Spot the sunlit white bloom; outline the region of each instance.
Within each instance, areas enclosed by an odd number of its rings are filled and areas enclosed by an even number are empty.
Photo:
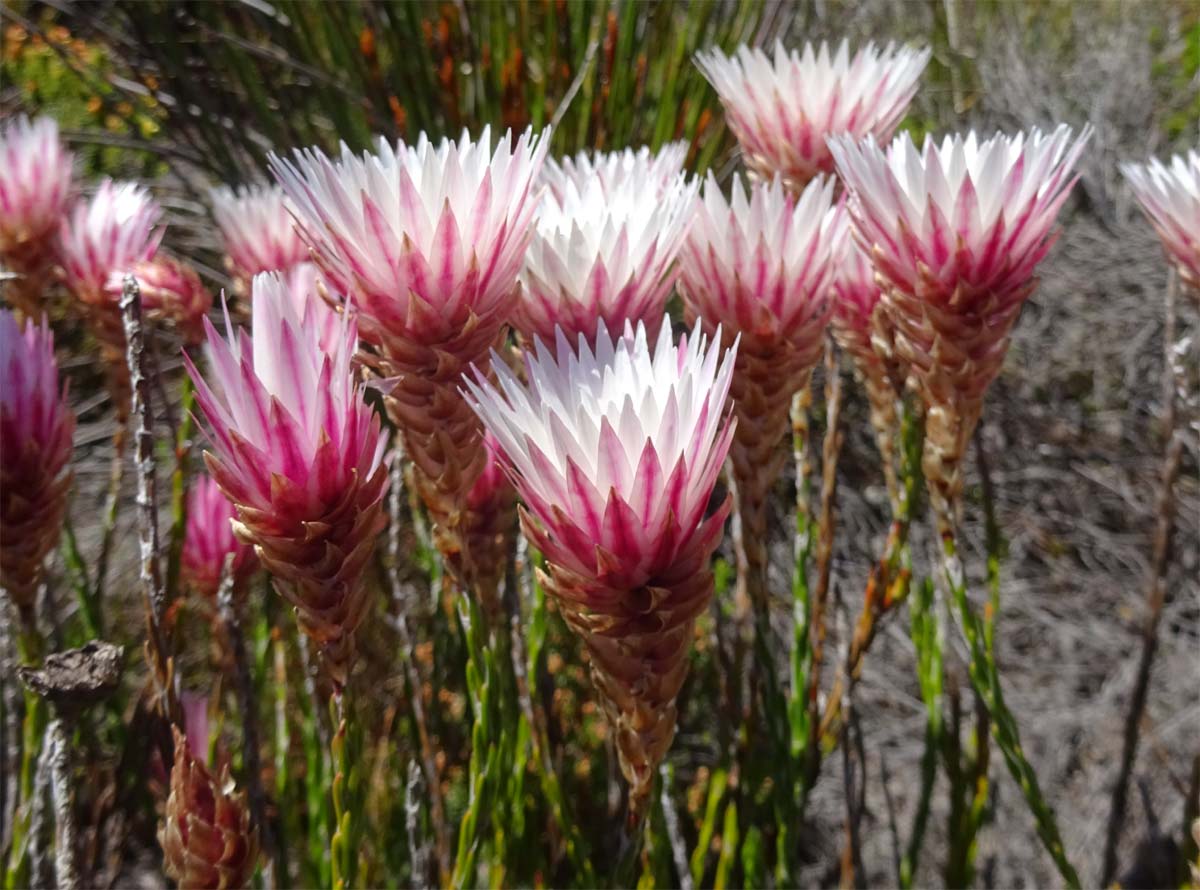
[[[376,344],[391,336],[433,344],[457,335],[471,316],[491,321],[507,317],[515,296],[515,280],[529,239],[536,202],[534,183],[545,154],[549,136],[534,137],[528,130],[514,144],[510,133],[504,133],[493,152],[487,127],[476,141],[464,133],[458,142],[445,140],[435,146],[423,134],[415,147],[378,140],[375,153],[354,154],[345,145],[335,161],[314,148],[297,152],[293,162],[272,156],[271,169],[296,207],[300,231],[326,275],[350,288],[364,338]]]
[[[629,148],[612,152],[579,152],[575,156],[558,159],[548,158],[542,169],[541,180],[556,199],[562,201],[568,182],[580,187],[597,178],[605,190],[632,176],[666,189],[683,169],[689,147],[683,140],[663,145],[657,152],[652,152],[647,145],[636,150]]]
[[[527,336],[553,340],[556,326],[561,326],[570,342],[581,333],[590,340],[601,320],[611,330],[620,330],[626,321],[646,324],[653,339],[679,270],[675,261],[689,222],[689,209],[697,188],[680,172],[663,181],[660,171],[640,167],[606,183],[596,174],[582,183],[566,182],[561,197],[546,193],[521,275],[521,295],[513,315],[513,326]]]
[[[601,322],[593,350],[582,335],[574,348],[560,332],[553,353],[541,340],[525,355],[526,385],[501,361],[492,361],[499,387],[493,387],[481,376],[467,382],[472,404],[498,443],[525,504],[546,532],[537,544],[551,561],[581,574],[619,576],[629,586],[642,585],[669,566],[699,525],[734,431],[725,408],[737,346],[722,353],[719,338],[711,341],[698,330],[674,343],[668,318],[651,350],[644,325],[626,326],[624,335],[612,338]]]
[[[897,287],[908,293],[920,291],[941,302],[953,296],[961,309],[973,299],[1007,294],[1026,284],[1052,244],[1056,217],[1077,178],[1072,171],[1092,131],[1089,126],[1073,141],[1071,129],[1062,124],[1048,135],[1036,129],[1011,135],[999,133],[983,141],[974,134],[946,136],[939,144],[927,136],[919,152],[907,134],[902,134],[884,151],[871,139],[860,142],[838,137],[830,141],[841,175],[851,192],[851,207],[859,242],[877,268]]]
[[[32,120],[21,114],[0,124],[0,256],[11,262],[13,253],[53,234],[64,215],[71,188],[73,158],[61,142],[57,123],[53,118],[39,117]]]
[[[740,143],[747,167],[763,179],[781,175],[790,189],[800,190],[815,174],[833,172],[833,161],[825,142],[829,135],[845,134],[856,140],[870,134],[883,141],[891,136],[915,94],[919,78],[931,52],[888,44],[882,50],[870,43],[852,55],[845,40],[833,54],[823,41],[817,49],[807,42],[802,52],[788,51],[777,41],[772,58],[761,49],[742,46],[729,58],[716,48],[696,55],[697,65],[715,88],[725,110],[727,122]]]
[[[701,198],[694,202],[692,226],[681,254],[681,290],[690,313],[705,320],[710,329],[719,325],[758,339],[783,338],[805,352],[820,348],[820,339],[833,309],[832,285],[848,245],[847,221],[842,206],[834,203],[834,179],[822,176],[812,181],[797,198],[792,196],[778,179],[752,184],[748,191],[740,178],[735,176],[728,201],[710,171]]]
[[[1157,231],[1167,252],[1178,266],[1182,275],[1200,289],[1200,152],[1190,149],[1186,156],[1176,154],[1166,166],[1156,158],[1145,164],[1124,164],[1122,169],[1145,213]]]
[[[147,190],[135,183],[104,179],[92,197],[78,202],[68,218],[61,222],[59,256],[68,285],[81,300],[92,304],[109,302],[105,287],[111,277],[124,275],[138,263],[154,256],[163,232],[154,228],[162,215],[160,207]]]
[[[283,270],[309,259],[308,248],[297,232],[282,189],[271,185],[253,184],[234,189],[224,186],[212,190],[210,194],[213,216],[219,228],[224,249],[237,274],[248,279],[261,272]]]

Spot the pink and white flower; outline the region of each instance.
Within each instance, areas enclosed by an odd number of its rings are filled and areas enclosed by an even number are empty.
[[[1182,278],[1200,290],[1200,151],[1191,150],[1185,155],[1175,155],[1167,166],[1156,158],[1145,164],[1126,164],[1121,167],[1146,215],[1158,233],[1169,256],[1178,267]]]
[[[736,348],[721,354],[719,337],[710,344],[698,329],[676,345],[666,320],[652,350],[643,324],[614,339],[600,323],[593,350],[582,335],[573,349],[560,330],[553,353],[539,340],[526,358],[526,385],[500,361],[493,361],[498,387],[481,374],[467,383],[472,404],[494,437],[524,503],[521,513],[523,531],[548,560],[541,581],[589,650],[593,682],[614,735],[622,771],[630,785],[630,813],[644,813],[656,772],[673,738],[676,720],[675,699],[686,676],[695,618],[708,606],[714,588],[709,560],[721,536],[730,500],[706,519],[704,513],[733,435],[734,424],[725,409]]]
[[[274,185],[254,184],[233,189],[225,185],[210,192],[213,216],[220,232],[225,251],[235,275],[247,281],[260,272],[286,270],[309,259],[309,249],[297,231],[282,189]]]
[[[185,360],[196,386],[198,403],[209,425],[212,450],[205,455],[211,476],[236,509],[234,528],[239,538],[254,546],[260,561],[275,578],[277,589],[297,608],[301,626],[321,649],[336,682],[344,683],[353,651],[353,636],[371,601],[360,579],[385,519],[381,500],[387,484],[386,445],[378,418],[363,400],[351,364],[358,343],[354,320],[343,315],[340,338],[322,347],[325,317],[318,302],[297,303],[277,273],[262,273],[252,284],[253,334],[234,330],[226,317],[228,340],[223,340],[206,319],[212,387],[189,359]]]
[[[915,95],[919,78],[930,56],[929,50],[887,45],[881,50],[871,43],[851,55],[846,40],[832,53],[824,41],[816,50],[810,42],[800,52],[787,50],[777,41],[772,58],[760,49],[741,45],[732,58],[715,49],[697,54],[696,63],[718,93],[730,127],[742,147],[747,168],[764,181],[779,174],[789,188],[798,191],[817,174],[833,172],[833,160],[826,145],[826,137],[843,133],[856,140],[868,135],[883,140],[889,138]]]
[[[953,296],[963,310],[974,300],[1009,295],[1024,287],[1053,242],[1056,217],[1078,176],[1071,173],[1092,131],[1089,126],[1073,141],[1070,128],[1062,124],[1047,135],[1037,129],[1011,136],[999,133],[982,141],[973,133],[945,137],[940,144],[927,136],[919,153],[908,134],[899,135],[885,152],[872,138],[858,143],[847,137],[829,141],[841,176],[851,192],[851,210],[857,229],[857,239],[879,271],[895,286],[909,293],[921,288],[933,301],[947,301]]]
[[[821,350],[821,337],[835,306],[832,287],[848,243],[847,224],[842,206],[834,203],[834,179],[819,176],[794,198],[777,178],[768,183],[753,183],[748,192],[740,178],[734,177],[728,201],[710,171],[701,198],[694,202],[692,226],[681,254],[681,289],[688,312],[712,329],[718,326],[757,339],[783,339],[816,362]]]
[[[575,349],[560,332],[553,353],[540,340],[525,357],[526,385],[502,362],[493,360],[498,388],[479,375],[466,381],[473,406],[495,438],[527,510],[536,522],[526,524],[549,561],[586,576],[598,576],[632,588],[651,583],[655,576],[668,569],[702,524],[705,509],[735,427],[724,410],[737,348],[724,351],[697,330],[676,345],[668,319],[664,319],[655,348],[649,347],[645,325],[627,326],[623,335],[614,339],[600,322],[594,351],[581,335]]]
[[[606,180],[598,173],[581,182],[566,181],[560,197],[549,191],[543,201],[521,276],[521,296],[513,312],[513,326],[526,337],[553,341],[556,327],[561,327],[570,342],[581,334],[590,339],[601,319],[609,329],[620,330],[626,321],[646,324],[653,339],[680,270],[675,260],[689,226],[689,212],[697,187],[681,172],[664,179],[662,172],[647,165],[633,168]]]
[[[52,335],[44,317],[39,325],[27,319],[22,326],[11,312],[0,310],[0,583],[23,613],[33,609],[44,558],[58,543],[72,477],[70,466],[75,418],[67,402],[66,385],[60,386]]]
[[[1036,286],[1034,270],[1053,244],[1056,219],[1077,177],[1071,173],[1092,131],[1087,126],[1075,140],[1067,126],[1060,126],[1048,135],[1036,129],[1012,136],[998,134],[981,142],[974,133],[947,137],[939,144],[927,137],[919,153],[906,133],[897,138],[885,152],[871,139],[858,143],[846,137],[829,141],[849,194],[858,245],[868,253],[884,287],[882,301],[897,352],[918,382],[927,405],[923,466],[941,533],[951,537],[962,490],[961,460],[981,412],[985,390],[1000,371],[1020,308]]]
[[[72,185],[73,157],[60,141],[57,121],[48,117],[29,118],[21,115],[0,124],[0,258],[8,265],[20,266],[17,271],[25,272],[24,254],[41,246],[55,233],[65,212]]]
[[[786,441],[793,396],[806,386],[824,348],[824,334],[833,310],[833,284],[849,239],[844,209],[833,202],[835,180],[823,176],[813,179],[798,196],[788,191],[780,178],[753,183],[748,191],[736,176],[728,201],[710,172],[702,196],[694,202],[692,227],[681,255],[680,289],[687,319],[696,319],[709,334],[723,333],[728,346],[736,335],[741,339],[731,385],[738,425],[730,456],[744,541],[745,564],[739,565],[737,607],[744,614],[752,603],[767,608],[768,501],[787,459]]]
[[[569,182],[580,188],[597,179],[605,190],[632,176],[663,189],[667,188],[683,170],[688,150],[687,142],[678,141],[665,144],[655,153],[645,146],[636,150],[629,148],[612,152],[579,152],[575,156],[558,159],[548,158],[542,169],[541,180],[555,200],[562,202]]]
[[[469,318],[481,319],[497,331],[515,300],[515,280],[529,239],[536,202],[534,184],[545,155],[548,138],[525,133],[514,144],[506,132],[493,152],[489,128],[474,141],[465,132],[457,143],[446,139],[435,146],[423,134],[415,147],[378,140],[376,154],[355,155],[345,145],[335,161],[314,148],[297,152],[293,162],[272,156],[270,167],[295,207],[299,229],[323,271],[335,282],[345,282],[353,299],[363,337],[377,346],[390,337],[435,344],[460,335]]]
[[[181,576],[184,586],[206,600],[215,600],[222,578],[227,557],[233,556],[231,570],[236,581],[243,581],[254,569],[256,564],[252,548],[239,540],[234,534],[232,523],[235,518],[234,506],[224,495],[215,481],[205,475],[194,482],[188,494],[187,521],[181,557]]]
[[[79,299],[90,305],[116,304],[107,293],[106,286],[111,277],[127,274],[137,263],[149,260],[155,254],[163,231],[154,229],[161,216],[161,208],[147,190],[135,183],[104,179],[92,197],[78,202],[67,219],[62,222],[59,241],[59,257],[68,285]]]

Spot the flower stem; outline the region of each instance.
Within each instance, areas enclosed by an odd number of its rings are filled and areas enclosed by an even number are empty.
[[[334,821],[330,844],[331,884],[334,890],[346,890],[354,885],[358,853],[357,844],[354,833],[356,826],[353,820],[354,802],[353,798],[357,785],[348,751],[348,706],[346,690],[334,690],[330,700],[330,711],[335,728],[331,740],[331,750],[333,775],[331,785]]]
[[[990,633],[985,622],[976,615],[968,600],[964,572],[957,553],[953,535],[948,535],[943,539],[942,564],[945,580],[961,620],[961,628],[969,653],[968,673],[974,688],[990,715],[992,735],[1035,820],[1038,835],[1067,885],[1073,888],[1080,887],[1078,875],[1067,858],[1059,830],[1052,810],[1045,802],[1034,771],[1023,753],[1017,722],[1004,702],[999,675],[993,652],[989,650]]]

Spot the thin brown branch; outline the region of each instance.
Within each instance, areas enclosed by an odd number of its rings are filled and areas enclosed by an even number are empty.
[[[157,507],[157,494],[150,386],[147,370],[148,360],[145,345],[140,289],[133,275],[125,275],[120,305],[123,320],[132,393],[131,414],[136,420],[134,460],[137,472],[137,500],[139,525],[140,571],[148,636],[147,655],[160,697],[159,708],[172,722],[180,724],[180,713],[172,660],[167,649],[162,624],[167,606],[161,575]]]
[[[450,843],[435,756],[429,733],[423,698],[423,682],[416,660],[414,642],[408,620],[411,604],[400,575],[400,567],[403,557],[401,551],[401,534],[399,518],[403,510],[404,475],[402,453],[398,446],[392,457],[389,502],[390,521],[388,535],[387,575],[395,610],[394,627],[400,639],[401,656],[409,689],[409,697],[421,753],[420,758],[430,805],[430,813],[435,839],[435,847],[441,884],[445,885],[451,872]]]
[[[826,343],[825,370],[826,428],[822,446],[822,482],[817,549],[817,578],[811,598],[810,640],[812,659],[809,676],[808,703],[812,726],[818,726],[820,721],[819,691],[826,633],[826,607],[830,584],[836,520],[836,507],[837,464],[843,439],[840,429],[840,419],[842,388],[836,353],[830,338]],[[820,737],[815,731],[810,738],[810,756],[814,753]]]
[[[76,855],[78,833],[74,812],[74,800],[71,782],[70,748],[62,718],[56,718],[48,725],[47,732],[51,777],[51,795],[55,817],[55,868],[57,887],[61,890],[74,890],[81,885]]]
[[[1147,703],[1153,661],[1158,647],[1158,630],[1166,594],[1166,577],[1169,566],[1175,509],[1174,487],[1180,471],[1184,440],[1180,430],[1176,429],[1176,400],[1184,380],[1181,352],[1176,346],[1177,279],[1173,272],[1167,287],[1164,338],[1165,361],[1163,390],[1164,394],[1163,423],[1167,443],[1161,469],[1155,511],[1156,516],[1151,563],[1146,595],[1146,614],[1142,629],[1142,646],[1134,688],[1124,728],[1122,753],[1107,825],[1101,884],[1108,885],[1116,875],[1119,842],[1127,808],[1129,783],[1136,757],[1142,719]]]
[[[258,703],[254,692],[241,622],[235,598],[236,579],[233,570],[233,554],[227,554],[218,594],[219,617],[225,631],[233,664],[235,690],[241,715],[243,743],[243,762],[246,788],[253,820],[258,829],[260,842],[273,867],[264,870],[264,884],[269,890],[281,883],[287,884],[287,875],[267,817],[267,801],[263,784],[258,721]]]

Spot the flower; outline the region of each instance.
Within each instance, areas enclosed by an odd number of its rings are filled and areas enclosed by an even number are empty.
[[[172,321],[189,344],[199,343],[203,338],[202,320],[212,306],[213,298],[192,266],[165,254],[159,254],[150,259],[138,262],[129,271],[138,282],[143,309],[149,317],[157,321]],[[107,285],[108,294],[115,301],[119,301],[124,285],[124,273],[116,272],[110,278]]]
[[[228,760],[222,763],[216,775],[193,753],[183,732],[173,726],[175,760],[170,775],[170,790],[158,838],[164,853],[164,871],[182,887],[242,888],[250,886],[258,860],[258,833],[254,827],[244,791],[236,794]]]
[[[22,612],[33,609],[44,558],[58,543],[72,477],[70,465],[75,419],[67,401],[65,384],[60,388],[52,334],[44,317],[39,325],[27,319],[22,326],[11,312],[0,310],[0,583]]]
[[[89,304],[117,304],[107,295],[106,286],[111,277],[126,275],[137,263],[151,259],[156,251],[162,232],[154,229],[161,215],[161,210],[148,191],[136,183],[104,179],[92,198],[80,200],[60,228],[59,255],[68,285],[78,298]]]
[[[1121,167],[1146,215],[1158,233],[1168,254],[1177,265],[1182,279],[1200,291],[1200,152],[1191,149],[1187,154],[1173,156],[1168,167],[1156,158],[1145,164],[1125,164]]]
[[[210,192],[213,216],[220,232],[226,255],[235,277],[247,283],[259,272],[286,270],[309,259],[309,250],[297,231],[282,188],[267,184],[252,184],[233,189],[227,186],[218,187]]]
[[[747,168],[765,181],[779,174],[790,189],[798,191],[817,174],[833,172],[833,160],[826,145],[827,136],[844,133],[857,140],[867,135],[888,139],[916,93],[918,80],[931,54],[928,49],[918,50],[889,43],[881,50],[871,43],[850,56],[848,43],[844,40],[831,58],[829,46],[823,41],[817,50],[808,42],[801,53],[787,50],[777,41],[772,59],[761,49],[742,46],[729,58],[716,48],[696,55],[696,64],[718,93],[730,127],[742,147]]]
[[[231,523],[236,514],[233,506],[213,480],[206,476],[195,481],[188,494],[187,520],[180,566],[183,585],[205,599],[215,600],[224,571],[226,557],[233,555],[232,572],[235,579],[244,580],[256,567],[252,548],[236,538]]]
[[[9,289],[19,291],[19,298],[15,301],[28,316],[35,310],[46,270],[52,258],[52,240],[64,214],[71,189],[73,158],[60,141],[57,121],[48,117],[30,118],[21,115],[0,124],[0,261],[18,275],[33,279],[26,287]]]
[[[645,163],[606,181],[597,173],[580,183],[566,181],[560,198],[547,191],[521,274],[521,296],[513,312],[513,326],[527,338],[555,339],[555,327],[561,327],[570,342],[580,333],[590,338],[601,319],[608,328],[619,330],[625,321],[646,323],[653,339],[679,271],[675,260],[688,227],[690,206],[698,187],[679,172],[668,178],[651,167],[648,154]]]
[[[378,352],[370,360],[379,373],[393,381],[384,404],[404,437],[404,450],[416,467],[416,486],[434,524],[434,538],[453,580],[475,590],[496,567],[481,567],[469,552],[463,524],[470,524],[465,498],[484,467],[480,423],[458,393],[462,373],[474,364],[486,372],[490,348],[499,342],[517,299],[517,276],[530,238],[537,201],[535,183],[546,152],[548,133],[536,138],[527,130],[515,143],[507,132],[493,152],[487,128],[475,142],[465,132],[457,143],[446,140],[435,147],[423,134],[415,147],[378,140],[376,154],[353,155],[346,146],[334,162],[314,149],[295,153],[294,163],[272,157],[270,166],[296,208],[299,228],[328,282],[352,302],[362,337]]]
[[[685,140],[664,144],[658,151],[653,153],[645,146],[635,150],[629,148],[607,153],[583,151],[560,160],[547,159],[541,171],[541,181],[555,200],[562,202],[569,182],[580,188],[597,179],[606,190],[631,176],[653,183],[660,189],[666,189],[683,169],[689,148]]]
[[[725,409],[737,346],[724,352],[698,330],[675,345],[666,319],[654,349],[649,348],[645,326],[626,324],[624,336],[612,338],[601,321],[593,350],[581,335],[574,350],[560,330],[553,354],[540,339],[525,359],[526,385],[501,361],[492,361],[498,388],[480,372],[466,382],[471,403],[493,436],[522,500],[521,527],[550,564],[542,582],[557,599],[568,623],[582,636],[591,656],[593,678],[616,736],[623,772],[631,784],[631,808],[636,814],[645,807],[656,768],[669,746],[675,728],[675,697],[684,679],[695,617],[707,607],[713,588],[709,559],[721,536],[729,502],[706,519],[704,513],[735,429]]]
[[[961,493],[960,459],[981,412],[984,392],[1001,368],[1017,313],[1035,287],[1034,270],[1053,244],[1055,220],[1075,181],[1072,171],[1092,131],[1087,126],[1076,140],[1065,124],[1047,135],[1038,130],[980,140],[975,134],[948,136],[939,144],[927,137],[919,153],[906,133],[896,138],[886,152],[871,139],[832,138],[829,143],[848,189],[857,242],[869,256],[884,285],[882,300],[899,356],[910,366],[929,406],[923,464],[943,533],[951,533],[950,518]]]
[[[260,561],[274,577],[277,590],[297,608],[300,625],[321,650],[336,684],[344,685],[353,653],[353,636],[370,603],[369,591],[359,583],[379,531],[386,523],[381,502],[388,478],[379,420],[363,400],[350,366],[358,340],[353,319],[343,316],[341,338],[322,349],[323,317],[317,302],[297,303],[277,273],[262,273],[252,281],[253,334],[234,333],[227,317],[228,342],[205,320],[214,387],[207,384],[188,357],[184,358],[196,386],[198,404],[209,425],[212,450],[204,455],[211,475],[235,509],[234,531],[241,540],[254,546]]]
[[[490,151],[490,127],[475,142],[464,132],[458,143],[446,139],[435,147],[423,134],[415,148],[378,139],[376,154],[355,155],[343,144],[340,157],[333,161],[315,148],[296,152],[294,163],[272,155],[269,165],[296,209],[298,229],[324,272],[334,281],[347,283],[355,305],[363,338],[377,345],[391,338],[434,344],[460,336],[472,315],[472,327],[507,316],[515,296],[514,282],[529,238],[536,205],[534,185],[549,139],[524,133],[512,148],[511,134],[505,133],[494,152]]]
[[[739,423],[731,452],[747,564],[739,574],[739,610],[754,602],[765,605],[768,531],[767,499],[787,459],[786,442],[792,396],[804,388],[823,351],[824,333],[833,310],[833,286],[848,240],[844,210],[833,202],[834,179],[822,176],[813,179],[797,198],[786,190],[781,179],[753,183],[748,191],[736,176],[728,202],[711,173],[691,212],[693,222],[681,254],[680,290],[688,320],[695,319],[712,336],[723,330],[726,344],[741,336],[731,388]]]

